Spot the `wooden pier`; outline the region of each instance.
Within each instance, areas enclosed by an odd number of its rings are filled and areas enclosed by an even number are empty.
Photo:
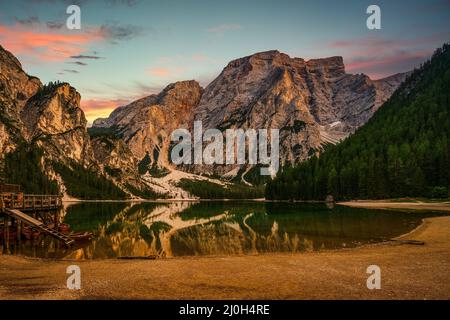
[[[45,213],[52,212],[56,212],[62,208],[62,197],[53,195],[27,195],[20,192],[20,186],[14,185],[0,185],[0,213],[4,215],[4,230],[5,240],[9,240],[9,219],[11,219],[11,225],[16,225],[18,239],[21,235],[24,224],[56,239],[62,242],[67,246],[71,246],[75,241],[57,230],[56,217],[54,220],[54,229],[45,223]]]

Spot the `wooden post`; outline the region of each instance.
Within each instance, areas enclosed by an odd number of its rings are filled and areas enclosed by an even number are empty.
[[[16,219],[15,223],[16,225],[16,231],[17,235],[16,233],[17,240],[20,246],[21,234],[21,223],[20,221]]]
[[[5,237],[5,244],[6,252],[9,253],[9,220],[10,220],[8,216],[6,216],[5,219],[5,233],[4,231]]]
[[[20,240],[19,244],[20,244],[22,237],[22,233],[24,229],[24,224],[22,220],[20,223],[20,238],[19,242]]]
[[[7,237],[8,221],[8,217],[5,213],[3,220],[4,224],[4,238],[5,246],[7,241]]]

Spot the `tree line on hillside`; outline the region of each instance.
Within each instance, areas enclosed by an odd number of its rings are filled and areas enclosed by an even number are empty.
[[[50,179],[45,175],[41,166],[41,161],[43,154],[41,149],[24,144],[20,144],[14,152],[11,152],[5,155],[5,160],[4,170],[2,173],[4,182],[10,184],[16,184],[21,185],[23,192],[30,194],[58,194],[58,187],[56,182]]]
[[[330,194],[337,199],[372,199],[406,197],[420,197],[445,198],[449,197],[450,170],[450,45],[446,44],[432,55],[431,60],[423,64],[419,69],[415,70],[393,95],[374,115],[371,120],[354,134],[338,145],[325,147],[321,155],[295,166],[283,168],[276,178],[267,184],[265,194],[268,199],[324,200]]]
[[[107,178],[100,175],[93,170],[86,168],[73,162],[70,167],[61,163],[46,163],[43,158],[44,154],[41,148],[33,144],[22,143],[12,152],[5,154],[3,171],[0,174],[4,183],[21,185],[23,192],[29,194],[58,194],[59,190],[57,182],[49,177],[46,171],[49,165],[61,176],[67,189],[67,193],[72,196],[82,199],[126,199],[128,195]]]
[[[123,199],[127,198],[127,194],[107,178],[97,173],[93,170],[84,168],[83,166],[74,162],[70,166],[70,167],[63,164],[54,162],[53,167],[58,174],[60,174],[69,195],[81,199]]]
[[[177,186],[202,199],[255,199],[264,197],[264,186],[249,186],[242,184],[235,184],[221,185],[208,181],[181,179]]]

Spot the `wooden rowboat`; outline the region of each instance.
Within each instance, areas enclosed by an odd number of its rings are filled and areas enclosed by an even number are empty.
[[[73,233],[69,235],[70,238],[76,241],[88,241],[92,239],[93,235],[91,232],[81,232],[79,233]]]

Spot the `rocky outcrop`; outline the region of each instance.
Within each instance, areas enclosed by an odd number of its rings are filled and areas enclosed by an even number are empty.
[[[22,130],[22,124],[20,118],[20,112],[30,97],[34,95],[42,86],[41,82],[37,78],[30,76],[23,71],[20,62],[9,52],[0,46],[0,164],[1,166],[4,154],[13,151],[22,138],[21,132]]]
[[[47,157],[55,161],[62,161],[69,159],[81,164],[90,165],[94,159],[90,143],[90,139],[86,127],[87,122],[84,113],[80,107],[80,103],[81,95],[67,83],[55,85],[46,86],[27,102],[21,113],[21,118],[24,124],[23,133],[26,140],[30,142],[35,140],[39,146],[46,151]]]
[[[0,47],[0,66],[1,70],[0,85],[0,177],[5,177],[4,156],[18,149],[22,152],[39,149],[43,156],[37,160],[42,173],[47,176],[50,180],[57,181],[62,193],[65,189],[64,182],[54,169],[54,163],[71,168],[73,164],[101,175],[107,175],[95,158],[86,126],[87,122],[84,113],[80,107],[80,94],[67,83],[53,83],[43,86],[39,79],[27,75],[23,70],[19,62],[12,54]]]
[[[86,131],[86,121],[83,111],[79,108],[80,96],[75,89],[66,84],[53,84],[49,86],[43,86],[38,78],[29,76],[24,72],[20,63],[11,53],[0,47],[0,66],[1,70],[0,81],[0,133],[0,147],[2,155],[14,150],[17,144],[23,142],[37,142],[44,150],[48,151],[46,155],[56,159],[69,158],[78,162],[93,159],[89,152],[89,137]]]
[[[203,91],[198,84],[192,81],[173,84],[168,87],[160,94],[147,97],[115,110],[109,118],[95,120],[93,127],[109,128],[124,139],[135,156],[140,160],[148,153],[152,162],[162,166],[170,165],[167,160],[170,143],[169,138],[170,132],[177,128],[192,128],[194,120],[202,120],[204,129],[213,128],[224,130],[231,128],[252,129],[274,128],[280,130],[280,155],[282,163],[301,161],[319,152],[326,143],[337,143],[368,121],[381,104],[385,102],[407,75],[401,74],[375,81],[363,74],[354,75],[346,73],[342,57],[333,57],[322,59],[305,60],[300,58],[293,58],[277,51],[268,51],[235,60],[229,63],[218,77]],[[204,166],[200,168],[191,166],[183,169],[191,171],[223,174],[234,167],[227,167],[217,171]]]
[[[196,81],[182,81],[167,86],[160,94],[147,97],[115,110],[108,119],[101,119],[94,121],[93,128],[109,128],[113,130],[116,135],[121,137],[129,147],[137,159],[141,160],[148,154],[152,163],[161,166],[169,166],[168,156],[170,145],[170,136],[173,130],[180,128],[189,128],[193,119],[194,109],[199,103],[203,90]]]
[[[0,47],[0,171],[4,154],[12,151],[21,143],[38,145],[44,152],[46,170],[55,177],[48,163],[56,162],[66,164],[75,163],[106,176],[122,187],[130,186],[141,192],[147,192],[148,178],[142,180],[137,169],[139,162],[146,158],[150,164],[149,168],[173,166],[168,159],[171,146],[170,135],[177,128],[192,129],[194,120],[202,120],[204,129],[215,128],[223,130],[230,128],[255,129],[272,128],[280,130],[281,163],[301,161],[319,152],[325,143],[336,143],[364,124],[405,78],[403,73],[384,79],[373,81],[368,76],[347,74],[341,57],[335,57],[305,61],[276,51],[264,52],[232,61],[213,82],[204,89],[195,81],[184,81],[170,84],[159,95],[151,95],[117,109],[107,118],[95,120],[92,128],[106,133],[91,137],[87,132],[85,115],[80,108],[80,94],[66,82],[43,86],[37,78],[29,76],[23,71],[19,61],[10,53]],[[189,167],[177,168],[198,173],[224,174],[230,170],[234,172],[245,171],[232,166],[218,169]]]
[[[395,89],[404,79],[405,75],[398,75],[385,80],[372,81],[368,76],[346,74],[342,57],[335,57],[305,61],[299,58],[291,58],[287,55],[276,51],[268,51],[232,61],[212,83],[206,88],[199,105],[195,110],[195,118],[203,121],[204,127],[225,129],[230,128],[274,128],[280,130],[280,154],[282,162],[297,162],[305,159],[320,150],[324,143],[337,143],[367,121],[382,103],[386,101]]]
[[[0,46],[0,101],[2,104],[2,111],[17,116],[20,112],[30,97],[34,95],[42,86],[41,82],[38,78],[30,76],[24,72],[20,63],[14,55]]]
[[[95,136],[91,138],[91,144],[95,159],[99,162],[102,167],[108,174],[116,179],[116,181],[122,184],[129,184],[138,189],[141,183],[138,168],[138,162],[127,145],[123,141],[112,136],[104,135],[100,136]]]

